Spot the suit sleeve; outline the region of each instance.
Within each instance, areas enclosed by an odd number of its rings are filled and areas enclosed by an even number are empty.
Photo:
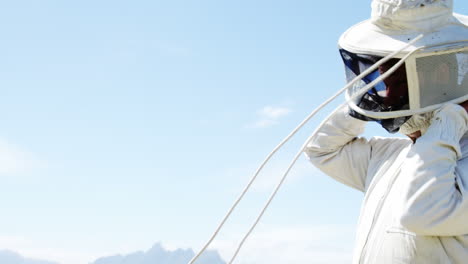
[[[418,139],[408,154],[408,158],[402,166],[402,203],[400,220],[402,225],[409,230],[421,235],[450,236],[468,234],[468,185],[459,176],[456,168],[457,162],[462,156],[460,146],[460,140],[467,130],[468,124],[468,115],[464,108],[458,105],[451,104],[445,106],[436,112],[430,126],[425,134]]]
[[[354,118],[348,115],[348,108],[344,107],[339,110],[319,129],[306,148],[305,152],[311,162],[322,171],[336,180],[344,184],[361,191],[365,190],[366,175],[371,153],[371,145],[366,139],[356,137],[364,131],[366,122]]]

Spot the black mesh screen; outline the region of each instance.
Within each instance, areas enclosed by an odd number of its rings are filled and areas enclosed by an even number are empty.
[[[409,109],[408,87],[406,75],[406,70],[403,64],[392,74],[383,81],[378,83],[358,100],[357,104],[361,109],[377,112],[385,112]],[[382,57],[352,53],[340,48],[340,52],[345,66],[347,81],[349,82],[364,71],[381,59]],[[362,115],[351,109],[350,110],[350,115],[361,120],[378,122],[384,129],[391,133],[398,132],[400,126],[408,120],[410,116],[387,119],[377,119]],[[377,69],[361,79],[352,90],[356,91],[368,84],[377,78],[383,73],[397,63],[399,59],[392,59],[383,64]]]

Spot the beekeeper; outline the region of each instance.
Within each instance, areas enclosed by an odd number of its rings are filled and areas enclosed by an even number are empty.
[[[342,183],[365,193],[358,225],[353,263],[410,263],[414,264],[427,263],[468,263],[468,102],[468,17],[453,13],[453,1],[447,0],[372,0],[372,17],[348,29],[339,39],[339,47],[349,81],[420,34],[422,38],[414,44],[379,66],[348,91],[349,106],[339,110],[324,124],[308,144],[306,153],[311,162],[322,171]],[[399,132],[411,138],[375,138],[367,139],[357,136],[363,132],[366,121],[376,121],[390,133]],[[388,77],[363,94],[360,89],[386,72],[402,58],[412,52],[410,57]]]

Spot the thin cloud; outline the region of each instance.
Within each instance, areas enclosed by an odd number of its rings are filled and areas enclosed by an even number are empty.
[[[280,119],[288,115],[292,112],[292,109],[285,107],[266,106],[256,112],[259,118],[254,124],[253,127],[259,128],[263,128],[272,126],[278,124]]]
[[[275,119],[288,115],[291,111],[291,109],[284,107],[278,107],[266,106],[262,109],[261,109],[259,113],[265,117],[268,118]]]

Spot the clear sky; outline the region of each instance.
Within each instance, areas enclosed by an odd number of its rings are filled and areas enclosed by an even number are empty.
[[[9,249],[27,256],[59,261],[63,264],[88,263],[101,256],[147,249],[158,241],[168,248],[189,247],[199,249],[217,225],[261,161],[310,111],[344,85],[344,75],[336,44],[340,34],[350,26],[370,16],[370,1],[257,1],[181,0],[89,1],[18,0],[1,2],[0,14],[0,248]],[[362,194],[336,183],[317,171],[302,157],[257,230],[246,244],[237,263],[349,263]],[[344,99],[340,98],[317,117],[274,159],[213,246],[227,259],[238,241],[263,205],[279,176],[303,142],[322,118]],[[457,0],[454,11],[468,15],[468,2]],[[371,126],[368,135],[385,134],[382,129]]]

